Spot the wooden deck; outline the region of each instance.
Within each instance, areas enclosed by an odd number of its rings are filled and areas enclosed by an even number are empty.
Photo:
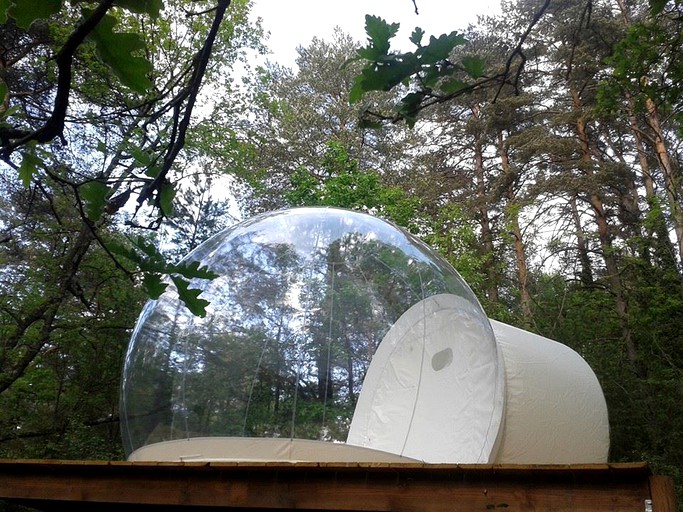
[[[393,464],[241,463],[169,463],[38,460],[0,460],[0,500],[46,511],[61,510],[87,510],[122,512],[163,510],[204,511],[222,510],[257,512],[291,510],[318,511],[429,512],[448,512],[587,511],[677,512],[671,478],[653,475],[647,463],[555,466]]]

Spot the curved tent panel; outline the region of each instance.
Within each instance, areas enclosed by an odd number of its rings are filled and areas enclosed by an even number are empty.
[[[495,447],[503,413],[503,372],[491,335],[490,326],[477,315],[468,301],[452,294],[438,294],[418,302],[403,314],[387,333],[373,357],[362,387],[346,443],[394,453],[432,463],[489,463],[495,455]]]
[[[600,384],[591,368],[581,356],[567,346],[549,339],[497,321],[490,320],[505,366],[506,399],[505,418],[496,463],[542,464],[603,463],[607,461],[609,446],[609,428],[607,408]]]
[[[184,261],[197,262],[221,275],[217,279],[195,283],[210,303],[205,317],[197,317],[183,306],[172,286],[157,300],[148,303],[138,321],[126,356],[121,389],[121,420],[124,449],[131,460],[248,460],[373,461],[417,460],[432,463],[585,463],[606,461],[609,444],[607,411],[600,385],[587,363],[571,349],[549,339],[488,319],[472,291],[453,267],[416,238],[396,226],[362,213],[329,208],[306,208],[268,213],[224,230],[188,255]]]

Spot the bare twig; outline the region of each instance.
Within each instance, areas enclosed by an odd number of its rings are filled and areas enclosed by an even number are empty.
[[[522,70],[526,62],[526,57],[522,50],[523,45],[533,29],[550,6],[551,0],[545,0],[544,3],[534,16],[534,17],[525,31],[520,37],[516,46],[510,54],[506,62],[505,70],[503,73],[504,76],[509,76],[515,57],[520,57],[521,61],[517,68],[515,75],[514,86],[515,90],[517,91]],[[499,87],[493,101],[495,102],[502,91],[504,81]]]
[[[187,130],[189,126],[193,109],[209,60],[217,34],[231,0],[219,0],[215,13],[211,28],[203,45],[194,60],[194,68],[189,85],[183,90],[174,103],[176,112],[170,144],[164,159],[162,169],[152,182],[141,191],[138,200],[138,208],[147,200],[151,198],[155,191],[159,190],[164,182],[176,157],[184,145]],[[186,99],[184,111],[180,117],[181,102]]]

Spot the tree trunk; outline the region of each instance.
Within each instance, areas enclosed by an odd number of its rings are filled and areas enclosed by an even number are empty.
[[[675,231],[678,250],[678,262],[683,264],[683,207],[681,203],[681,191],[677,185],[679,178],[672,164],[666,145],[659,118],[658,110],[652,98],[645,96],[646,112],[646,121],[652,133],[652,143],[663,174],[665,189],[671,213],[670,219]],[[655,196],[654,184],[644,148],[642,133],[634,113],[633,100],[629,92],[626,92],[629,122],[635,139],[648,202],[651,206]],[[629,12],[623,0],[616,0],[626,28],[631,25]],[[659,246],[669,243],[668,237],[659,241]],[[643,85],[647,83],[647,77],[640,77]]]
[[[569,200],[571,211],[572,220],[574,224],[578,255],[581,266],[580,277],[581,283],[587,287],[592,287],[594,283],[591,260],[589,256],[588,245],[585,237],[577,203],[577,194],[572,194]]]
[[[643,185],[645,189],[646,198],[650,198],[655,196],[655,191],[654,182],[649,164],[641,131],[634,110],[633,99],[630,93],[626,91],[627,107],[627,114],[631,131],[634,137],[635,147],[638,154],[638,158]]]
[[[594,213],[594,217],[597,225],[601,251],[606,271],[606,281],[615,301],[616,312],[621,323],[621,333],[630,363],[637,374],[642,374],[637,350],[632,335],[628,315],[628,304],[622,284],[609,225],[602,199],[597,190],[588,190],[588,199]],[[593,161],[585,117],[579,114],[574,124],[579,143],[583,171],[588,177],[593,175]],[[570,93],[575,111],[579,113],[581,109],[580,97],[577,91],[570,88]]]
[[[681,195],[678,184],[678,177],[668,153],[662,129],[660,124],[658,110],[650,97],[646,98],[647,117],[647,121],[652,131],[654,148],[664,177],[665,190],[671,212],[671,221],[675,231],[678,248],[678,258],[679,262],[683,262],[683,209],[681,206]]]
[[[526,259],[525,248],[519,223],[519,213],[516,200],[515,184],[516,180],[509,160],[509,156],[504,144],[503,133],[499,131],[497,137],[498,152],[500,157],[502,170],[505,178],[506,188],[505,193],[507,201],[507,207],[505,212],[510,233],[514,237],[513,241],[517,271],[518,285],[520,297],[520,305],[524,327],[530,328],[533,322],[531,303],[531,298],[528,288],[528,267]]]
[[[491,304],[495,304],[499,303],[498,277],[496,269],[496,265],[493,238],[493,233],[488,208],[488,196],[486,190],[486,181],[484,169],[483,147],[478,137],[475,136],[474,148],[474,166],[476,186],[476,207],[478,214],[478,218],[481,230],[481,241],[482,247],[485,257],[485,269],[487,277],[487,282],[486,291],[487,297]],[[479,106],[475,104],[472,108],[473,118],[479,119],[480,110]]]

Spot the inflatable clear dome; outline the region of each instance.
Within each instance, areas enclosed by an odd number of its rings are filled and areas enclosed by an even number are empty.
[[[609,443],[607,411],[599,383],[587,363],[567,346],[487,318],[473,293],[454,268],[421,241],[392,224],[370,215],[339,208],[293,208],[257,216],[219,233],[188,255],[184,261],[197,261],[220,275],[217,279],[192,282],[210,304],[204,317],[195,316],[183,305],[173,287],[144,307],[129,344],[122,377],[121,426],[127,460],[193,461],[427,462],[432,463],[573,463],[606,462]]]
[[[220,232],[188,255],[184,260],[199,261],[221,276],[192,283],[210,303],[205,318],[196,317],[182,304],[171,285],[163,295],[145,306],[129,344],[122,384],[122,431],[127,458],[178,458],[243,459],[382,460],[400,458],[477,461],[488,459],[502,415],[502,373],[492,329],[473,292],[449,264],[416,238],[392,224],[370,215],[335,208],[299,208],[264,214]],[[434,427],[447,421],[448,429]]]

